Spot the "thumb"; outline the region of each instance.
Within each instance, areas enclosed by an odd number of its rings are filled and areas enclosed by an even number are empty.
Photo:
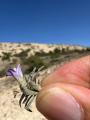
[[[55,72],[45,79],[42,84],[43,86],[43,87],[37,97],[36,101],[36,105],[39,111],[43,114],[49,119],[54,120],[90,120],[90,56],[86,56],[86,57],[78,59],[79,60],[73,61],[63,66],[56,70],[56,72]]]
[[[47,86],[44,88],[42,90],[39,94],[36,101],[37,104],[36,105],[39,111],[43,114],[44,114],[45,117],[51,120],[90,120],[90,114],[89,116],[90,110],[90,91],[86,88],[80,86],[68,84],[60,83],[55,83],[57,84],[52,84],[48,86]]]

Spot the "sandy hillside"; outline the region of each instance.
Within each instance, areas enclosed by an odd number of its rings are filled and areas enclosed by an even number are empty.
[[[19,63],[21,64],[23,68],[27,68],[28,66],[30,67],[31,65],[29,61],[30,59],[31,61],[32,55],[34,56],[36,52],[41,52],[37,54],[36,57],[37,58],[39,54],[40,59],[37,60],[43,60],[45,65],[51,63],[51,65],[47,68],[42,71],[40,76],[39,77],[40,81],[44,79],[44,77],[45,77],[52,72],[59,66],[64,64],[64,63],[69,61],[73,59],[76,59],[82,56],[89,55],[90,53],[90,49],[86,47],[80,46],[76,46],[70,45],[72,46],[66,45],[55,45],[31,44],[27,44],[5,43],[1,43],[0,46],[0,120],[46,120],[44,116],[40,114],[36,108],[35,103],[35,99],[33,102],[31,106],[31,108],[33,112],[31,113],[27,111],[23,107],[21,108],[20,108],[18,103],[21,93],[19,87],[17,83],[14,79],[7,77],[5,77],[5,72],[8,66]],[[15,99],[14,97],[14,93],[15,91],[19,91]],[[40,53],[44,53],[46,55],[42,57],[43,54]],[[53,55],[51,56],[49,58],[49,55]],[[57,56],[53,56],[57,54]],[[25,61],[25,60],[29,60],[27,61]],[[38,63],[37,64],[35,63],[36,66]],[[54,54],[53,52],[54,50]],[[58,51],[58,55],[57,53]],[[23,59],[24,61],[23,63]],[[37,61],[33,61],[35,62]],[[41,65],[40,62],[39,63]],[[50,54],[47,54],[48,53]],[[26,56],[23,56],[24,55]]]

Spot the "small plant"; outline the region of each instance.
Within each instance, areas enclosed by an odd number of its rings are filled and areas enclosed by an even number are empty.
[[[3,70],[0,70],[0,77],[6,76],[5,75],[5,69],[1,69]]]
[[[6,60],[10,61],[11,55],[12,54],[8,52],[7,54],[7,52],[3,52],[2,60],[5,61]]]
[[[16,57],[20,57],[21,59],[25,59],[23,58],[27,57],[28,53],[30,50],[31,49],[26,49],[28,50],[23,50],[18,54],[13,55]]]
[[[7,73],[6,74],[7,76],[11,76],[15,78],[18,82],[21,90],[22,91],[22,95],[19,101],[20,108],[22,103],[25,104],[25,109],[31,112],[33,111],[30,110],[30,106],[32,102],[38,93],[40,91],[41,87],[39,84],[39,80],[36,78],[38,77],[40,72],[43,68],[43,66],[41,67],[36,71],[36,66],[31,73],[27,75],[23,75],[20,65],[16,66],[18,67],[11,69],[13,68],[8,69]]]
[[[41,52],[36,52],[35,55],[38,56],[47,56],[48,54],[43,51],[39,51]]]

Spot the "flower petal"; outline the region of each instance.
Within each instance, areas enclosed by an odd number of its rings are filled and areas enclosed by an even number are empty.
[[[6,73],[6,76],[13,76],[13,73],[16,72],[12,69],[10,67]]]
[[[11,76],[18,80],[22,78],[23,76],[23,74],[21,70],[20,63],[17,67],[12,69],[13,68],[9,68],[6,74],[7,76]]]
[[[23,77],[22,71],[20,65],[21,64],[19,64],[16,69],[16,71],[19,77]]]

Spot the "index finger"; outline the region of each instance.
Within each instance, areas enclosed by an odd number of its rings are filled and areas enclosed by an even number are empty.
[[[90,54],[89,56],[83,57],[73,61],[66,64],[61,67],[60,66],[57,70],[50,74],[47,78],[42,81],[42,86],[44,86],[55,83],[59,82],[62,83],[60,82],[74,84],[83,86],[88,87],[90,87],[89,82],[90,84]]]

